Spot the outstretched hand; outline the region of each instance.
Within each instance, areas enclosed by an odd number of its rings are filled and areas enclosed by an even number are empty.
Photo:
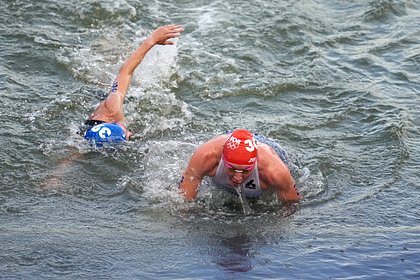
[[[169,39],[175,38],[180,36],[180,33],[184,31],[184,29],[181,25],[177,25],[173,24],[171,25],[162,26],[154,30],[151,34],[148,39],[152,40],[153,44],[166,45],[172,45],[175,43]]]

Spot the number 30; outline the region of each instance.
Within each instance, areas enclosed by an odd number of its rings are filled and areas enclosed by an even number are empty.
[[[252,141],[254,140],[248,139],[243,142],[249,146],[245,147],[248,152],[253,152],[256,148],[257,150],[257,146],[256,142]]]

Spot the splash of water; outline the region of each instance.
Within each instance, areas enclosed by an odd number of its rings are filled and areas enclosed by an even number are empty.
[[[247,199],[243,190],[243,183],[240,187],[236,188],[235,189],[238,194],[241,204],[243,208],[244,214],[247,215],[251,213],[251,209]]]

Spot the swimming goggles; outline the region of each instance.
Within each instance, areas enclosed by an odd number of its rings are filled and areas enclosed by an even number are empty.
[[[224,162],[224,163],[229,172],[236,173],[240,173],[247,174],[253,170],[255,166],[255,163],[252,165],[243,169],[238,169],[234,167],[234,166],[229,163],[225,161]]]

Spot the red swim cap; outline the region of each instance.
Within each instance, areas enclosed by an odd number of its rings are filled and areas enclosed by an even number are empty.
[[[225,161],[234,165],[252,165],[255,163],[257,155],[257,143],[253,136],[253,134],[248,131],[244,129],[236,129],[232,133],[225,143],[223,149],[223,156]]]

